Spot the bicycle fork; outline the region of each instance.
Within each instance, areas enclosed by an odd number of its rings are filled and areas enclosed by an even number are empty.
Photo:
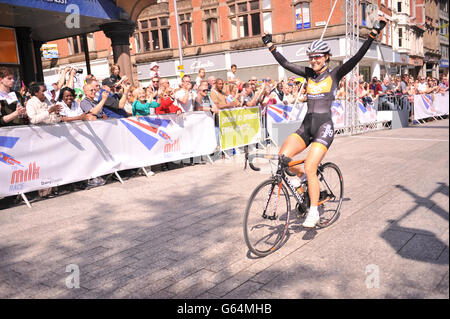
[[[282,183],[281,181],[278,185],[278,189],[277,196],[275,199],[275,204],[273,214],[272,216],[267,215],[266,213],[268,206],[268,205],[273,194],[275,189],[275,183],[273,183],[271,188],[269,192],[268,199],[267,197],[265,208],[263,212],[262,216],[264,219],[275,220],[277,216],[276,217],[276,213],[278,205],[278,199],[280,195]]]

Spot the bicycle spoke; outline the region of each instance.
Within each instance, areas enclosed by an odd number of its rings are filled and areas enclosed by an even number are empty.
[[[318,174],[320,174],[320,192],[321,196],[320,201],[321,205],[319,205],[320,221],[318,225],[320,227],[326,227],[330,225],[337,219],[341,205],[342,201],[343,190],[343,186],[342,177],[340,172],[336,165],[331,163],[326,163],[328,164],[324,164],[322,172]]]
[[[286,188],[281,184],[274,184],[271,180],[263,183],[253,193],[248,203],[244,220],[244,234],[247,245],[252,252],[259,256],[264,256],[274,251],[282,241],[286,233],[289,220],[289,199]],[[265,211],[273,213],[273,215],[261,215],[261,211]]]

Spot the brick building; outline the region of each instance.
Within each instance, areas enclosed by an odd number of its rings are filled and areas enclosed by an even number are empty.
[[[253,74],[259,78],[269,76],[275,79],[283,78],[292,75],[279,66],[262,43],[261,36],[264,31],[271,32],[276,43],[288,60],[300,65],[309,65],[305,52],[309,42],[320,38],[334,1],[326,0],[237,0],[177,0],[177,6],[183,61],[183,69],[185,74],[195,75],[202,66],[208,73],[224,78],[233,63],[239,67],[237,72],[239,79],[248,80]],[[130,40],[131,61],[133,66],[133,77],[144,85],[149,83],[149,64],[154,61],[159,62],[161,75],[175,82],[179,73],[179,54],[174,1],[149,1],[150,5],[131,12],[132,17],[136,22],[136,29]],[[361,43],[367,35],[371,23],[369,13],[382,14],[388,19],[388,24],[378,45],[374,44],[360,64],[360,71],[367,80],[374,75],[379,76],[385,74],[390,67],[395,64],[395,53],[392,48],[394,27],[395,23],[392,17],[392,0],[361,1]],[[337,4],[324,38],[331,46],[333,57],[331,63],[332,67],[343,63],[345,56],[345,0],[338,0]],[[60,59],[44,61],[44,74],[48,77],[54,77],[59,67],[69,64],[84,68],[84,57],[82,45],[75,37],[54,41],[59,50]],[[107,76],[112,59],[111,41],[101,31],[88,35],[89,55],[91,59],[92,71],[99,79]]]

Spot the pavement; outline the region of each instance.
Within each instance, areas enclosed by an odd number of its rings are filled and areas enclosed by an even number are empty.
[[[31,209],[23,204],[0,210],[0,298],[78,298],[235,299],[384,298],[449,298],[449,120],[440,120],[402,129],[374,131],[359,135],[337,137],[325,159],[339,165],[344,177],[344,198],[340,218],[327,229],[305,230],[294,218],[285,244],[273,254],[263,258],[257,258],[249,253],[244,241],[242,227],[244,210],[252,190],[269,175],[265,172],[243,171],[243,155],[204,165],[195,165],[128,179],[123,185],[117,182],[32,203]]]

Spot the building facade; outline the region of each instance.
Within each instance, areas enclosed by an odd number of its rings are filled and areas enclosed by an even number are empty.
[[[152,62],[159,62],[161,75],[176,84],[181,73],[195,76],[200,68],[204,68],[208,75],[224,78],[233,63],[238,67],[237,76],[246,82],[252,75],[261,78],[270,77],[276,80],[293,75],[280,67],[262,43],[261,38],[264,31],[272,33],[274,41],[288,60],[299,65],[309,65],[305,50],[310,42],[320,38],[334,2],[329,0],[202,0],[177,0],[177,16],[175,16],[174,1],[147,1],[146,6],[130,13],[135,16],[136,27],[129,44],[133,76],[136,85],[146,86],[151,81],[149,67]],[[382,77],[386,75],[409,73],[415,76],[427,74],[437,76],[440,67],[448,65],[448,60],[440,54],[446,46],[448,52],[448,29],[437,27],[436,21],[445,26],[443,14],[447,8],[441,3],[441,7],[432,6],[437,1],[423,0],[361,0],[360,5],[360,43],[365,40],[375,18],[381,14],[389,21],[378,42],[374,43],[360,64],[360,72],[368,82],[373,76]],[[44,60],[44,74],[53,80],[62,66],[71,65],[84,69],[83,46],[78,39],[70,38],[51,42],[58,45],[59,59]],[[330,44],[332,51],[331,67],[342,64],[345,60],[345,0],[338,1],[323,39]],[[92,73],[101,79],[109,75],[109,67],[113,62],[111,40],[100,31],[88,35],[89,54],[92,66]]]
[[[264,31],[272,33],[275,42],[288,60],[300,65],[309,65],[305,52],[310,42],[320,38],[334,2],[327,0],[255,0],[244,1],[224,0],[211,0],[205,1],[194,0],[190,1],[177,1],[177,8],[183,59],[183,65],[180,66],[177,31],[173,26],[177,25],[173,1],[161,1],[146,8],[137,18],[137,29],[135,34],[137,74],[139,81],[145,85],[149,82],[149,64],[156,60],[160,65],[161,74],[174,80],[181,72],[195,76],[200,68],[206,69],[207,73],[223,79],[233,63],[238,67],[237,75],[242,80],[248,80],[252,75],[261,78],[269,76],[273,79],[285,78],[293,74],[280,67],[262,43],[261,38]],[[392,25],[390,21],[379,44],[373,46],[361,63],[360,69],[367,79],[374,75],[379,76],[386,73],[386,66],[394,62],[394,53],[392,49]],[[345,58],[345,1],[339,0],[323,39],[331,45],[333,57],[331,67],[342,64]],[[375,1],[363,1],[360,6],[361,14],[361,42],[368,34],[372,21],[369,16],[370,12],[384,15],[391,20],[391,8],[382,0]]]
[[[439,71],[440,75],[448,75],[449,67],[449,31],[448,33],[449,27],[449,4],[448,0],[439,0],[439,31],[440,51],[441,55],[440,66]]]
[[[439,77],[439,67],[441,56],[440,50],[439,31],[439,4],[438,0],[424,0],[425,8],[425,24],[423,42],[424,40],[424,62],[425,72],[427,76]]]

